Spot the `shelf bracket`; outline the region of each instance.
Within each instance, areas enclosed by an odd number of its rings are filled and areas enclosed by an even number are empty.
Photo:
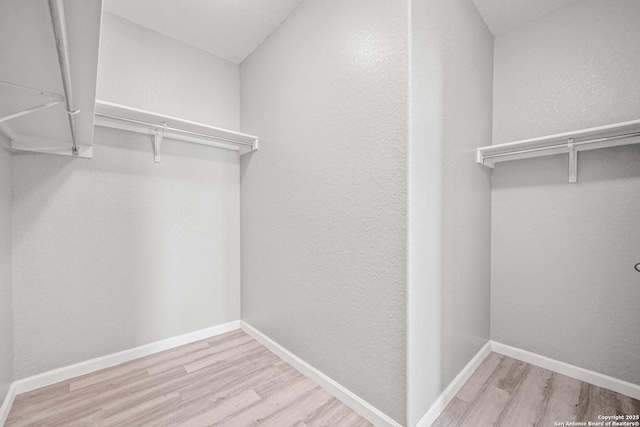
[[[577,183],[577,159],[578,153],[574,145],[574,139],[569,137],[567,144],[568,151],[569,155],[569,183]]]
[[[27,86],[20,85],[10,82],[4,80],[0,80],[0,84],[10,86],[15,88],[32,92],[37,93],[41,95],[50,97],[63,100],[65,97],[59,94],[46,91],[39,89],[34,88]]]
[[[0,118],[0,122],[3,122],[32,113],[58,104],[64,100],[58,99],[53,101],[30,108],[16,112]]]
[[[154,153],[154,163],[160,163],[161,159],[161,146],[162,142],[167,126],[166,122],[162,122],[162,128],[156,128],[154,135],[153,145]]]

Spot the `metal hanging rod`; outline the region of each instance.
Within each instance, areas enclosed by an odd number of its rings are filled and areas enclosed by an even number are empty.
[[[574,147],[595,143],[617,140],[635,137],[640,137],[640,131],[632,133],[592,139],[575,142],[569,142],[569,138],[565,143],[541,147],[521,150],[503,153],[483,155],[483,159],[489,159],[510,156],[521,154],[531,153],[562,148],[569,148],[569,144],[573,144]]]
[[[259,147],[259,140],[256,136],[217,127],[208,124],[200,123],[181,118],[100,100],[96,100],[96,105],[94,125],[128,131],[152,136],[155,163],[160,163],[162,142],[164,138],[222,148],[237,151],[240,156],[257,151]]]
[[[514,160],[519,160],[537,157],[568,153],[569,183],[577,183],[578,157],[578,152],[640,143],[640,119],[624,122],[618,123],[524,140],[489,146],[479,147],[476,152],[476,162],[486,167],[494,168],[495,163]]]
[[[80,111],[75,109],[70,72],[69,45],[67,35],[63,0],[48,0],[49,6],[57,49],[63,85],[65,105],[69,121],[73,146],[72,151],[72,155],[79,155],[79,151],[76,128],[75,117]]]
[[[188,135],[196,136],[219,141],[248,146],[248,147],[252,147],[254,144],[250,142],[239,141],[217,136],[186,130],[168,126],[165,123],[161,124],[143,121],[141,120],[127,118],[99,112],[94,115],[106,118],[144,125],[152,128],[163,129],[166,131],[182,133]]]

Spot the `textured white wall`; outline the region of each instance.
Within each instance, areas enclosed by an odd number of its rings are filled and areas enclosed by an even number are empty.
[[[567,156],[558,156],[498,164],[493,174],[492,241],[492,339],[640,385],[640,334],[640,312],[637,307],[640,296],[640,275],[632,268],[640,259],[640,235],[638,224],[640,205],[640,145],[580,153],[579,157],[578,184],[567,184]],[[496,38],[495,55],[494,143],[539,136],[640,118],[640,26],[640,2],[633,0],[588,0],[575,3]]]
[[[493,37],[470,0],[435,0],[412,3],[412,100],[410,157],[409,310],[409,425],[414,425],[451,381],[489,339],[490,267],[490,218],[491,182],[489,172],[475,164],[474,151],[477,146],[491,144]]]
[[[264,143],[259,153],[242,159],[242,318],[400,423],[405,420],[406,290],[406,172],[408,127],[407,2],[398,0],[308,0],[241,65],[241,120],[243,131],[259,135]]]
[[[108,101],[187,119],[233,130],[239,130],[239,67],[223,59],[172,39],[106,12],[103,16],[103,26],[101,38],[97,94],[98,99]]]
[[[237,152],[168,140],[163,141],[162,164],[154,164],[150,137],[97,127],[93,160],[87,161],[43,155],[19,153],[14,156],[13,260],[14,274],[14,331],[15,373],[18,378],[240,318],[239,180],[240,165]],[[100,60],[98,96],[102,99],[235,129],[239,121],[239,67],[121,19],[105,14]]]
[[[12,163],[11,154],[8,148],[8,142],[0,135],[0,407],[13,378],[13,340],[12,297],[12,268],[11,245],[11,214],[12,196],[11,179]]]
[[[494,144],[574,130],[639,118],[640,75],[637,71],[640,67],[640,40],[637,19],[640,13],[640,3],[636,0],[583,0],[569,5],[496,38],[495,43],[494,96]]]
[[[168,140],[163,143],[162,164],[154,164],[149,137],[110,129],[97,128],[94,159],[89,161],[47,155],[19,153],[14,156],[14,183],[15,199],[13,213],[15,368],[18,378],[151,342],[238,319],[240,315],[239,252],[239,160],[236,152]]]

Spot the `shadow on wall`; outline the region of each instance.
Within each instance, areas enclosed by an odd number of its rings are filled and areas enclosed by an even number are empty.
[[[568,184],[568,155],[564,154],[498,163],[493,173],[493,189],[533,186],[556,185],[569,185],[578,187],[582,184],[593,183],[610,180],[640,177],[640,144],[631,145],[579,152],[578,157],[578,182],[574,184]]]

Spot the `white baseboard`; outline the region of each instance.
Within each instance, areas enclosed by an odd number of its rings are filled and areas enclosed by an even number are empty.
[[[598,386],[606,388],[635,399],[640,399],[640,385],[634,384],[592,371],[521,349],[492,341],[492,351],[549,370],[583,381]]]
[[[5,423],[8,416],[16,395],[15,383],[12,383],[4,399],[3,403],[0,407],[0,426],[4,426]]]
[[[488,355],[490,354],[492,346],[489,340],[476,354],[445,389],[428,410],[415,425],[415,427],[429,427],[440,415],[449,403]]]
[[[310,365],[245,322],[241,321],[234,321],[105,356],[68,366],[16,381],[11,384],[0,410],[0,426],[4,425],[16,395],[22,393],[149,355],[241,328],[245,332],[264,345],[276,354],[375,425],[381,427],[401,427],[401,425],[349,390],[317,369]],[[426,413],[417,423],[415,427],[428,427],[434,422],[468,379],[491,351],[592,384],[609,389],[636,399],[640,399],[640,386],[531,352],[489,340],[479,351],[440,395]]]
[[[245,322],[241,320],[241,329],[251,336],[266,347],[306,376],[310,378],[328,392],[340,400],[359,414],[378,427],[401,427],[401,425],[385,414],[346,388],[336,381],[301,359],[256,329]]]
[[[46,372],[19,380],[12,383],[0,409],[0,426],[3,426],[7,418],[16,395],[83,375],[156,353],[235,330],[240,328],[240,320],[227,323],[196,331],[109,355],[104,356]]]
[[[156,353],[217,335],[240,328],[240,320],[227,323],[200,330],[144,345],[139,347],[108,355],[60,368],[19,380],[14,383],[16,387],[16,394],[22,393],[93,372]]]
[[[629,396],[635,399],[640,399],[640,386],[605,375],[524,350],[493,341],[489,341],[474,357],[443,392],[420,420],[415,427],[429,427],[435,421],[462,386],[469,378],[480,364],[491,351],[552,371]]]

